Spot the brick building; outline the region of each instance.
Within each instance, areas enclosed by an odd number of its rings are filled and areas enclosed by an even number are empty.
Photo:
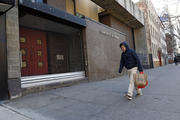
[[[168,60],[169,64],[172,64],[174,61],[174,52],[173,47],[174,49],[173,45],[173,41],[172,36],[168,33],[167,32],[166,37],[167,48],[168,56]]]

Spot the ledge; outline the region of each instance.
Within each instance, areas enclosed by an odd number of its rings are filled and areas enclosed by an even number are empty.
[[[106,13],[110,13],[110,14],[118,19],[130,27],[135,28],[140,28],[144,26],[144,19],[143,12],[139,10],[135,4],[130,0],[91,0],[95,3],[103,8],[108,12]]]
[[[42,17],[47,17],[49,19],[57,21],[72,26],[86,27],[86,23],[84,19],[78,17],[70,14],[66,12],[59,9],[53,7],[44,3],[34,3],[27,0],[20,0],[19,4],[21,8],[22,7],[26,10],[34,14],[44,16]]]

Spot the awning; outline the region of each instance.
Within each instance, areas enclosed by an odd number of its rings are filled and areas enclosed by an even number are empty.
[[[106,10],[106,13],[110,13],[110,14],[118,19],[127,25],[133,28],[140,28],[144,26],[144,19],[143,12],[139,10],[135,4],[130,0],[90,0],[92,1]]]
[[[73,26],[86,27],[86,23],[84,19],[70,14],[66,12],[59,9],[53,7],[49,5],[42,3],[36,3],[36,2],[34,3],[30,1],[26,0],[21,0],[19,3],[21,9],[28,11],[28,12],[39,16],[42,17],[55,21],[63,23],[67,25]]]
[[[0,0],[0,15],[4,13],[5,13],[14,6],[15,0]]]

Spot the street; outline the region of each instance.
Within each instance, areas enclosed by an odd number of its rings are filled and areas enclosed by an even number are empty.
[[[55,89],[29,95],[15,100],[7,101],[2,102],[0,108],[0,120],[65,120],[180,120],[180,65],[176,66],[173,64],[166,66],[148,70],[144,70],[148,75],[149,84],[147,88],[143,89],[143,96],[136,97],[134,96],[132,101],[128,101],[124,96],[126,93],[128,86],[128,76],[125,76],[109,80],[99,81],[87,83],[81,83],[73,86]],[[134,91],[134,95],[136,94]]]

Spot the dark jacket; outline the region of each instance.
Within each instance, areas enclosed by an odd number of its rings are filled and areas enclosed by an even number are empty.
[[[177,63],[178,61],[177,57],[175,55],[174,60],[174,62]]]
[[[120,64],[119,73],[121,73],[124,66],[128,69],[135,68],[133,67],[138,67],[139,72],[143,72],[143,68],[142,67],[139,59],[135,51],[129,48],[128,44],[126,42],[122,42],[120,45],[120,46],[124,45],[126,47],[126,51],[122,53],[121,58]]]

